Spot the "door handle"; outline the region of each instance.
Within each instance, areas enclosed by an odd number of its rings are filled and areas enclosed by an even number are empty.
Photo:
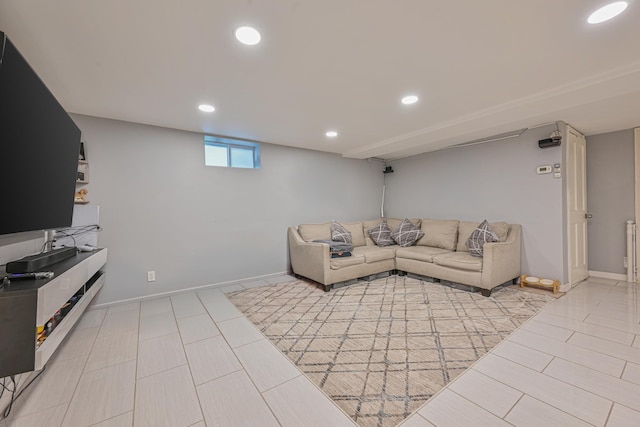
[[[590,219],[594,217],[592,216],[594,215],[586,213],[585,216],[586,219]]]

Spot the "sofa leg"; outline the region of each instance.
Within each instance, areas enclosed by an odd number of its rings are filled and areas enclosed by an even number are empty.
[[[482,296],[486,297],[490,297],[491,296],[492,290],[490,289],[481,289],[481,292]]]
[[[332,288],[333,285],[322,285],[324,292],[329,292]]]

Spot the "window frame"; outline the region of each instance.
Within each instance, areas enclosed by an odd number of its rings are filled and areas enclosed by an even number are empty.
[[[205,158],[205,166],[222,167],[240,169],[261,169],[261,147],[259,143],[249,141],[217,136],[205,135],[204,140],[204,146],[213,146],[223,148],[226,150],[227,158],[227,166],[215,165],[210,165],[206,163],[206,155]],[[244,150],[252,152],[253,162],[253,167],[233,166],[232,163],[232,148]]]

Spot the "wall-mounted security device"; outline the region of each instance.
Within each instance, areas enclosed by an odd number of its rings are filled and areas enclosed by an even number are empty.
[[[540,148],[547,148],[551,147],[560,146],[561,144],[561,139],[548,138],[537,141]]]
[[[552,172],[552,168],[551,165],[545,165],[543,166],[538,166],[536,170],[536,171],[538,175],[551,173]]]
[[[383,171],[384,174],[392,173],[394,172],[391,166],[385,166],[384,170]]]

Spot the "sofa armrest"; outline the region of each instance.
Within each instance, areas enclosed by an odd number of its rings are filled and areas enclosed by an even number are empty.
[[[483,260],[482,283],[484,288],[491,289],[501,284],[520,276],[521,268],[521,226],[517,224],[512,224],[506,242],[488,243],[484,244],[483,249]]]
[[[297,229],[289,226],[288,230],[289,250],[292,269],[294,273],[308,278],[323,284],[327,284],[327,274],[330,269],[330,254],[329,245],[325,243],[305,242],[301,237]]]

